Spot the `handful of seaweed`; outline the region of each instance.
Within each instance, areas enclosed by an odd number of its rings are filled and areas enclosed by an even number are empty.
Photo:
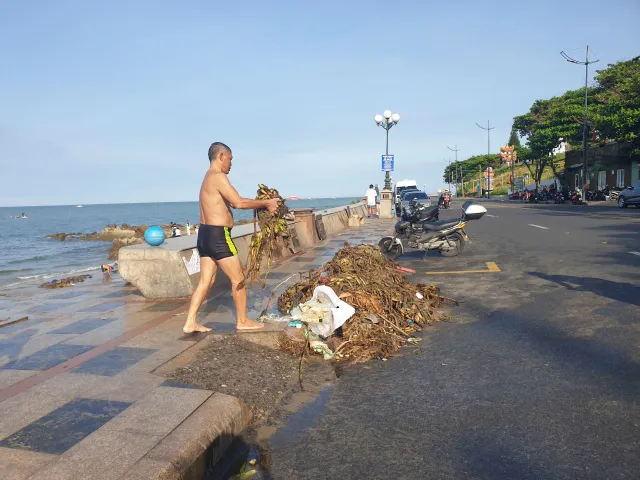
[[[373,358],[386,358],[396,354],[401,346],[420,341],[412,336],[424,326],[438,320],[435,310],[445,298],[440,296],[437,287],[410,283],[396,268],[396,264],[385,257],[377,247],[366,245],[351,246],[345,245],[333,258],[321,268],[310,274],[308,278],[291,286],[279,297],[278,308],[283,313],[289,313],[293,307],[310,299],[317,285],[329,285],[340,298],[355,308],[355,314],[341,327],[342,337],[335,350],[343,358],[356,362],[365,362]],[[302,354],[303,342],[290,342],[280,341],[280,349],[293,354]]]
[[[254,211],[254,221],[260,226],[260,230],[253,234],[250,245],[245,274],[250,288],[257,281],[265,288],[273,256],[275,252],[289,245],[289,237],[288,226],[285,216],[290,212],[277,190],[269,188],[265,185],[259,183],[256,199],[261,200],[267,200],[276,198],[280,200],[278,211],[274,214],[269,213],[267,209],[261,209]],[[260,278],[260,270],[264,260],[266,262],[264,276]]]

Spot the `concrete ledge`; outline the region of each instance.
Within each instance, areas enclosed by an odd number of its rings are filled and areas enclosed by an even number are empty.
[[[118,266],[120,277],[137,287],[146,299],[160,299],[183,298],[191,296],[200,279],[200,258],[196,249],[197,235],[167,239],[161,246],[155,247],[143,244],[124,247],[119,251]],[[296,217],[296,221],[289,223],[289,227],[295,240],[293,253],[310,248],[318,242],[318,234],[315,221],[316,214],[322,214],[322,223],[328,237],[349,229],[349,214],[366,216],[366,206],[362,202],[345,206],[314,212],[303,210]],[[247,224],[232,228],[232,235],[241,262],[244,266],[248,257],[249,247],[254,230],[254,224]],[[285,248],[276,255],[276,260],[291,256],[292,252]]]
[[[216,464],[231,443],[251,422],[251,410],[235,397],[216,392],[123,475],[119,479],[134,480],[156,479],[161,480],[199,480],[204,478],[208,466]]]

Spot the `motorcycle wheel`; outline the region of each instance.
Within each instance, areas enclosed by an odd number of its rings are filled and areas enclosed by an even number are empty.
[[[391,260],[395,260],[402,255],[402,251],[400,245],[394,242],[392,238],[387,237],[380,240],[378,245],[383,255],[387,258]]]
[[[442,256],[449,257],[453,257],[458,255],[463,252],[464,246],[464,240],[462,236],[458,234],[454,234],[446,238],[454,245],[450,246],[443,246],[439,248],[439,251]]]

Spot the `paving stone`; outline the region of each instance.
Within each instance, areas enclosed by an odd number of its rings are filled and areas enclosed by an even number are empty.
[[[65,299],[71,299],[76,298],[87,295],[90,292],[84,291],[72,291],[74,290],[67,292],[53,296],[52,299],[58,300]]]
[[[39,384],[6,400],[1,404],[2,414],[0,418],[0,439],[8,436],[49,413],[59,407],[78,397],[84,396],[85,392],[91,392],[105,385],[105,377],[78,375],[66,372],[55,376]]]
[[[158,302],[151,305],[141,310],[143,311],[148,312],[169,312],[188,305],[188,303],[184,301],[178,302]]]
[[[281,281],[289,277],[292,274],[285,272],[270,272],[268,276],[268,280],[277,280]]]
[[[148,435],[134,431],[129,432],[108,430],[108,424],[80,442],[59,457],[57,461],[53,462],[36,473],[30,480],[85,480],[116,480],[137,462],[163,438],[157,435]]]
[[[75,304],[66,302],[57,303],[53,302],[49,302],[39,305],[35,306],[27,310],[27,313],[31,313],[48,312],[54,311],[69,307]]]
[[[97,346],[121,335],[126,332],[126,328],[121,320],[116,320],[110,322],[107,324],[94,329],[86,333],[74,336],[63,343],[67,344],[92,345]]]
[[[122,402],[113,402],[102,400],[79,398],[64,405],[6,438],[0,441],[0,447],[23,449],[52,454],[59,454],[64,452],[130,406],[130,403]]]
[[[88,345],[79,345],[57,344],[39,351],[35,353],[11,362],[0,368],[5,369],[36,370],[45,370],[87,351],[95,347]]]
[[[98,318],[91,318],[77,321],[69,324],[63,327],[53,330],[48,333],[52,334],[82,334],[103,326],[115,321],[115,318],[100,319]]]
[[[12,370],[8,369],[6,370],[0,370],[0,389],[2,389],[19,382],[36,374],[38,371],[28,370]]]
[[[133,431],[149,435],[160,435],[164,436],[168,434],[214,393],[203,389],[191,389],[164,387],[157,387],[149,395],[138,401],[109,424],[108,428],[111,429],[129,432]]]
[[[109,302],[95,305],[78,310],[78,312],[88,312],[92,313],[97,312],[106,312],[115,310],[124,306],[126,304],[123,302]]]
[[[30,476],[50,463],[58,459],[58,456],[39,452],[34,452],[26,450],[20,450],[13,448],[6,448],[0,447],[0,454],[2,474],[2,480],[23,480],[29,478]]]
[[[128,370],[112,377],[98,377],[86,374],[73,374],[76,376],[81,376],[102,379],[102,383],[82,395],[87,398],[102,399],[111,401],[136,402],[149,395],[157,387],[165,381],[164,377],[159,376],[148,372],[132,372]]]
[[[174,380],[169,379],[160,384],[161,387],[183,388],[190,389],[199,389],[201,388],[195,386],[184,383]]]
[[[86,373],[96,375],[112,376],[128,368],[154,352],[156,351],[152,349],[126,347],[116,347],[74,368],[71,373]]]

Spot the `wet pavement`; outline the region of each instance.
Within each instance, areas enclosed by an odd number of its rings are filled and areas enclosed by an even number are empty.
[[[640,211],[590,210],[568,206],[540,206],[487,202],[488,215],[466,227],[470,240],[461,256],[447,259],[432,251],[425,260],[420,252],[408,253],[398,263],[418,271],[411,280],[439,284],[444,295],[463,301],[459,307],[450,307],[448,320],[425,329],[418,355],[407,351],[402,357],[345,369],[330,394],[314,407],[311,425],[301,422],[304,410],[287,419],[287,436],[274,435],[269,442],[272,478],[321,479],[332,478],[403,479],[637,479],[640,474],[640,256],[632,252],[640,252]],[[461,201],[441,217],[457,217]]]
[[[181,330],[186,315],[187,301],[146,301],[132,286],[127,286],[116,275],[111,282],[102,282],[98,276],[84,283],[66,289],[46,290],[33,287],[4,291],[8,295],[0,297],[0,319],[29,318],[24,321],[0,328],[0,467],[2,480],[34,478],[82,478],[103,479],[124,477],[135,464],[215,393],[172,382],[152,373],[157,368],[201,340],[203,336],[184,335]],[[319,245],[305,254],[286,261],[274,268],[265,290],[254,288],[248,292],[249,314],[255,317],[263,308],[272,289],[290,275],[315,268],[330,259],[345,242],[377,244],[379,237],[391,227],[391,221],[370,220],[365,227],[350,230]],[[214,286],[210,299],[201,310],[199,321],[214,328],[216,334],[235,333],[233,302],[228,287],[222,284]]]

